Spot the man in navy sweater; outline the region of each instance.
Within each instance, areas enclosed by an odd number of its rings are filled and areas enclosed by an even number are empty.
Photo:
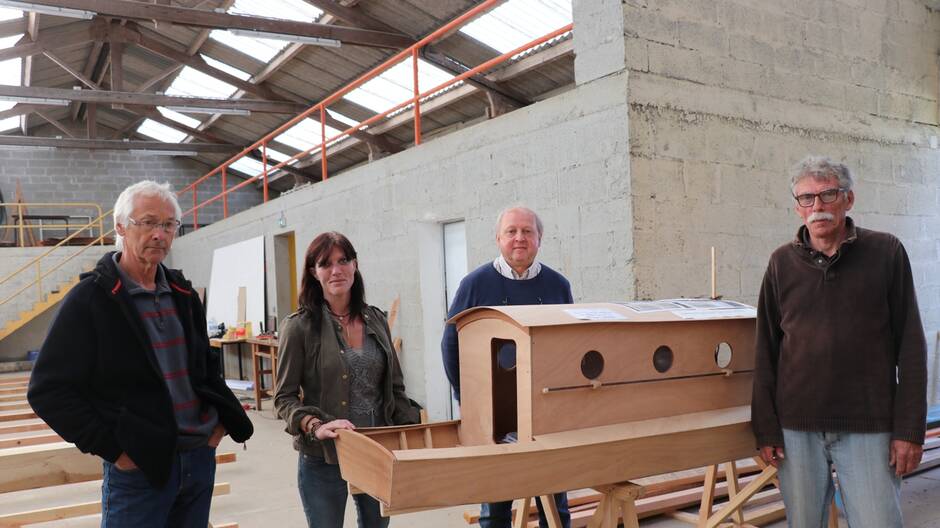
[[[448,319],[469,308],[480,306],[549,304],[571,304],[573,299],[569,282],[559,273],[536,260],[543,232],[543,225],[536,213],[526,207],[513,207],[503,211],[498,217],[496,239],[501,254],[493,261],[485,263],[469,274],[462,280],[448,312]],[[442,343],[442,352],[445,371],[459,401],[460,397],[459,350],[456,327],[449,323],[445,328]],[[480,528],[510,528],[512,501],[506,502],[481,504]],[[563,527],[569,528],[570,520],[566,495],[563,491],[554,496]],[[504,347],[499,353],[498,363],[505,368],[515,367],[515,348]],[[545,528],[547,524],[541,502],[537,501],[540,528]]]

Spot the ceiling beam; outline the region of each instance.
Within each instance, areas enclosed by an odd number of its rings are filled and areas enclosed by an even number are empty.
[[[95,41],[91,47],[84,66],[82,72],[83,75],[89,78],[93,77],[95,73],[95,69],[100,61],[104,45],[103,41]],[[82,107],[82,103],[73,102],[70,109],[70,113],[72,121],[76,121],[80,112]]]
[[[67,61],[65,61],[50,51],[44,49],[43,54],[49,59],[75,78],[83,83],[90,88],[98,90],[101,88],[100,86],[81,72],[79,72],[70,66]]]
[[[127,28],[123,28],[113,25],[111,28],[115,34],[121,34],[126,40],[169,59],[191,67],[205,74],[262,98],[272,100],[282,99],[267,87],[260,86],[244,80],[210,65],[199,55],[190,55],[182,51],[177,50],[159,39],[143,35],[135,24],[129,24]],[[115,69],[112,61],[112,71]]]
[[[270,18],[222,13],[206,10],[161,5],[124,0],[31,0],[32,3],[44,5],[91,11],[107,17],[171,23],[179,25],[212,29],[237,29],[269,32],[287,35],[301,36],[337,40],[345,44],[358,45],[371,47],[400,49],[412,45],[414,40],[401,34],[379,31]]]
[[[29,97],[70,100],[75,101],[116,104],[137,104],[141,105],[207,108],[222,110],[245,110],[253,112],[270,113],[296,114],[305,110],[308,106],[295,103],[278,101],[248,100],[235,100],[211,98],[172,96],[161,94],[150,94],[96,90],[75,90],[41,87],[28,87],[0,85],[0,97]]]
[[[86,112],[86,135],[87,139],[97,139],[97,104],[88,104]]]
[[[0,120],[31,113],[37,110],[47,110],[60,108],[56,106],[38,105],[19,103],[7,110],[0,111]]]
[[[0,62],[16,58],[24,58],[41,53],[48,49],[62,49],[85,43],[95,39],[93,32],[94,22],[91,26],[86,22],[77,22],[42,31],[35,41],[30,41],[27,35],[15,45],[0,51]]]
[[[31,136],[18,136],[0,135],[0,145],[90,149],[115,150],[129,150],[136,149],[143,150],[190,151],[224,153],[236,152],[242,150],[243,146],[228,144],[216,144],[194,143],[183,144],[177,143],[169,143],[157,141],[129,141],[113,140],[39,137]]]
[[[21,41],[33,43],[38,39],[38,28],[39,14],[31,11],[27,16],[27,20],[26,31]],[[33,56],[31,55],[24,58],[21,64],[22,71],[21,74],[21,86],[31,86],[33,64]],[[29,114],[22,114],[20,117],[20,124],[21,132],[24,136],[28,134],[28,126]]]
[[[51,125],[57,129],[71,138],[75,138],[76,134],[75,132],[47,114],[45,111],[37,110],[34,112]]]

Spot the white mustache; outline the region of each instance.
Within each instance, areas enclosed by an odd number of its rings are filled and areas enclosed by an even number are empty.
[[[807,218],[807,222],[813,223],[817,221],[834,220],[834,216],[832,213],[824,212],[814,212]]]

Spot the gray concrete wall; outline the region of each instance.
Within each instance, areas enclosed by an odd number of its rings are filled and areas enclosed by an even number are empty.
[[[857,173],[856,205],[851,214],[861,226],[892,232],[902,239],[911,257],[919,300],[932,357],[937,357],[934,344],[940,322],[940,153],[937,149],[937,50],[940,43],[940,16],[919,0],[819,1],[727,0],[661,1],[626,0],[622,6],[625,61],[629,70],[630,130],[636,293],[643,299],[708,294],[710,245],[718,247],[718,292],[754,304],[768,256],[774,248],[792,238],[800,222],[794,212],[786,175],[788,167],[808,154],[826,154],[846,162]],[[935,402],[937,372],[931,375]]]
[[[444,418],[449,401],[438,345],[446,312],[440,263],[443,221],[466,220],[469,270],[496,257],[495,216],[505,207],[522,201],[539,212],[546,226],[540,258],[570,278],[576,298],[582,302],[634,298],[631,232],[632,217],[627,134],[626,80],[622,74],[609,76],[529,107],[428,142],[287,195],[176,240],[170,255],[172,265],[182,268],[197,286],[208,286],[213,249],[263,234],[266,240],[268,311],[276,305],[276,282],[286,279],[274,276],[273,235],[290,230],[296,231],[298,269],[302,269],[303,250],[317,233],[335,229],[349,236],[357,249],[369,302],[385,309],[400,295],[401,311],[393,333],[403,337],[402,359],[409,394],[427,406],[433,418]],[[287,227],[277,225],[282,213]]]
[[[129,185],[145,179],[168,182],[176,189],[181,189],[209,171],[207,167],[187,159],[167,156],[139,155],[116,151],[96,151],[72,149],[34,150],[0,150],[0,189],[7,204],[14,202],[16,181],[21,183],[25,201],[34,203],[45,202],[89,202],[99,204],[104,212],[110,210],[120,192]],[[261,193],[250,186],[230,194],[229,203],[230,212],[235,213],[261,202]],[[200,202],[218,194],[221,188],[219,178],[212,178],[199,187],[198,197]],[[221,202],[216,202],[199,211],[199,223],[211,222],[221,218]],[[43,208],[34,207],[29,212],[35,214],[54,214],[59,213],[88,215],[92,212],[77,212],[73,209]],[[192,192],[180,198],[184,212],[192,207]],[[11,233],[0,233],[0,239],[11,240]],[[182,219],[185,224],[192,224],[192,217]],[[51,236],[63,236],[53,232]],[[109,222],[106,231],[112,228]]]
[[[10,321],[19,318],[21,312],[32,310],[39,299],[39,287],[34,282],[38,273],[33,261],[38,257],[47,253],[51,249],[44,247],[30,248],[0,248],[0,303],[0,328],[4,328]],[[40,262],[39,271],[47,275],[40,283],[44,297],[53,291],[57,291],[66,283],[77,277],[82,272],[92,268],[97,260],[106,252],[113,250],[113,246],[95,246],[86,250],[78,247],[63,247],[52,252]],[[0,362],[22,360],[28,351],[40,347],[57,306],[54,306],[13,333],[0,341]]]

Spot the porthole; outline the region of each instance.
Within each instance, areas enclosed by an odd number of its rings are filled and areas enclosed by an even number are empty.
[[[581,371],[584,377],[591,380],[597,379],[602,374],[604,367],[604,359],[601,353],[592,349],[583,355],[581,361]]]
[[[656,349],[653,355],[653,365],[656,370],[661,373],[667,372],[672,366],[674,358],[674,354],[670,347],[663,345]]]
[[[716,346],[715,353],[715,361],[717,366],[722,369],[727,369],[731,362],[733,353],[731,345],[726,342],[721,342]]]

